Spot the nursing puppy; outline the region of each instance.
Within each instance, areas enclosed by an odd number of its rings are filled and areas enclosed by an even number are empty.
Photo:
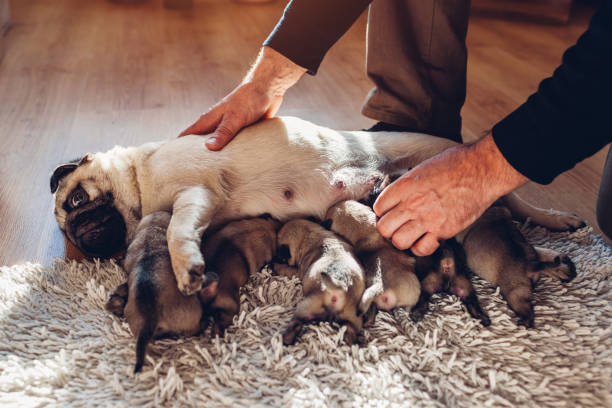
[[[349,345],[354,342],[362,328],[363,322],[358,312],[359,303],[365,288],[365,278],[363,269],[356,258],[350,245],[330,231],[311,221],[303,219],[296,219],[286,223],[278,232],[278,250],[281,260],[286,261],[288,265],[274,264],[274,271],[281,275],[288,276],[298,275],[302,281],[304,298],[297,304],[296,310],[289,326],[284,333],[282,342],[286,345],[293,344],[304,323],[315,320],[331,320],[346,325],[344,339]]]
[[[425,314],[430,298],[434,293],[447,292],[456,295],[462,302],[471,316],[481,321],[482,325],[486,327],[490,325],[490,317],[482,310],[475,291],[470,279],[470,272],[467,266],[465,252],[455,239],[451,239],[442,242],[434,254],[424,257],[417,257],[416,268],[422,287],[421,296],[411,315],[414,321],[418,320]],[[495,252],[490,256],[498,256]]]
[[[419,282],[415,274],[415,259],[398,250],[376,230],[376,216],[372,209],[365,205],[355,201],[345,201],[335,205],[328,210],[323,224],[348,241],[354,248],[356,255],[364,267],[366,278],[366,288],[361,300],[359,308],[362,313],[366,313],[366,325],[373,323],[377,309],[389,311],[398,307],[406,307],[409,311],[417,303],[421,289]]]
[[[265,265],[271,262],[276,253],[277,231],[282,223],[270,218],[254,218],[231,222],[215,233],[209,238],[205,238],[203,242],[203,254],[207,260],[207,270],[218,275],[218,281],[211,284],[199,292],[200,299],[205,308],[205,313],[212,315],[214,320],[213,335],[222,335],[227,327],[232,324],[233,318],[239,312],[240,304],[240,289],[247,281],[250,275],[257,272]]]
[[[133,334],[137,339],[135,372],[141,371],[147,346],[151,339],[166,335],[196,335],[201,329],[202,308],[198,296],[184,296],[178,291],[175,278],[171,266],[166,237],[166,231],[170,221],[170,214],[165,212],[155,212],[143,218],[136,229],[134,239],[128,248],[124,264],[128,277],[127,284],[120,285],[111,296],[107,305],[108,310],[120,316],[124,314]],[[123,310],[122,303],[124,302],[127,288],[127,301]]]
[[[188,136],[129,148],[116,147],[105,153],[88,154],[79,161],[59,166],[53,173],[49,184],[55,200],[54,213],[59,226],[67,238],[86,255],[107,257],[124,249],[133,238],[139,221],[144,216],[156,211],[173,212],[167,235],[172,265],[179,289],[184,294],[193,294],[206,284],[204,259],[200,251],[201,237],[209,226],[222,225],[230,221],[268,213],[281,221],[302,216],[323,217],[330,206],[342,200],[365,198],[384,175],[403,172],[455,144],[449,140],[421,134],[392,132],[336,131],[295,118],[272,118],[245,128],[220,152],[206,150],[202,136]],[[541,210],[525,205],[522,210],[542,225],[558,229],[577,227],[580,221],[571,215]]]
[[[519,323],[529,328],[534,326],[534,315],[532,303],[532,289],[542,273],[558,278],[563,282],[568,282],[576,276],[576,268],[568,256],[550,249],[534,247],[528,243],[512,220],[511,214],[508,209],[496,206],[489,209],[469,228],[456,237],[462,243],[465,250],[467,264],[469,268],[488,281],[499,286],[501,293],[507,301],[510,307],[519,317]]]

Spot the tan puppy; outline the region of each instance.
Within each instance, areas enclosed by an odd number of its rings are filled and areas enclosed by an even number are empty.
[[[344,338],[348,344],[353,344],[364,323],[358,313],[359,304],[365,288],[365,278],[363,269],[355,257],[351,246],[332,232],[309,220],[296,219],[286,223],[278,233],[279,258],[290,266],[275,264],[274,269],[277,273],[287,276],[298,274],[302,282],[304,297],[298,304],[293,318],[283,337],[283,344],[292,344],[306,322],[316,320],[333,320],[346,325],[347,329]]]
[[[415,259],[398,250],[379,233],[376,228],[376,216],[372,209],[365,205],[355,201],[345,201],[335,205],[328,210],[325,218],[324,225],[347,240],[353,247],[358,258],[363,264],[366,275],[366,289],[360,303],[360,310],[364,313],[368,312],[366,319],[368,324],[372,324],[377,309],[389,311],[398,307],[405,307],[409,310],[417,303],[421,289],[419,282],[415,274]]]
[[[543,248],[535,248],[527,242],[516,226],[512,221],[510,211],[502,207],[491,207],[469,228],[457,236],[458,241],[462,242],[466,255],[468,267],[488,281],[499,286],[502,294],[519,317],[519,323],[532,328],[534,324],[534,316],[532,302],[532,288],[542,273],[558,278],[565,283],[576,277],[576,269],[569,257],[556,251]]]
[[[140,371],[144,362],[146,347],[151,339],[166,335],[184,335],[188,336],[197,334],[201,328],[202,309],[198,296],[185,296],[180,293],[172,270],[166,237],[166,232],[171,216],[165,212],[155,212],[143,218],[139,224],[133,241],[128,248],[124,264],[125,269],[128,273],[128,282],[118,287],[107,302],[107,309],[120,316],[124,313],[133,335],[137,338],[135,372]],[[122,304],[127,293],[127,302],[124,309]]]
[[[413,310],[412,317],[415,321],[419,319],[425,314],[431,295],[440,292],[448,292],[457,296],[466,307],[471,316],[480,320],[485,327],[490,325],[490,317],[482,310],[475,291],[470,279],[470,272],[466,263],[465,251],[455,239],[451,239],[442,242],[434,254],[426,257],[417,257],[416,269],[422,286],[422,291],[417,305]]]
[[[271,262],[276,252],[277,231],[280,227],[280,222],[270,218],[254,218],[229,223],[210,237],[203,240],[203,254],[208,261],[207,271],[216,273],[219,277],[218,282],[214,282],[199,292],[200,299],[205,307],[205,312],[212,315],[214,320],[213,333],[222,335],[226,328],[232,324],[233,318],[239,311],[240,305],[240,289],[246,282],[251,274],[258,272],[263,266]]]

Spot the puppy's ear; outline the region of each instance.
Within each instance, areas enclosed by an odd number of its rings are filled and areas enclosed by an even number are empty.
[[[52,194],[56,192],[58,188],[60,180],[67,175],[75,170],[79,166],[76,164],[69,163],[71,164],[65,164],[57,167],[54,171],[51,177],[50,182],[50,188]]]
[[[332,218],[324,220],[321,224],[321,226],[328,230],[331,230],[331,227],[333,223],[333,222]]]

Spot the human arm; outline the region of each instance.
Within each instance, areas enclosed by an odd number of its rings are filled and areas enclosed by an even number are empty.
[[[206,141],[206,146],[212,150],[220,150],[229,142],[240,129],[253,123],[262,118],[272,117],[281,105],[284,94],[307,71],[314,74],[327,51],[352,24],[372,0],[293,0],[288,4],[283,16],[264,44],[254,65],[239,85],[229,94],[180,134],[182,136],[189,134],[212,134]]]

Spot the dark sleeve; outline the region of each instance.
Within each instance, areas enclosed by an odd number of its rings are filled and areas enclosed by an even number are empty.
[[[367,7],[372,0],[292,0],[287,6],[282,17],[263,45],[271,47],[288,58],[295,63],[307,69],[310,74],[314,75],[329,48],[344,34]]]
[[[492,131],[493,139],[503,155],[515,169],[533,181],[547,185],[559,174],[571,168],[580,161],[592,155],[612,140],[612,0],[604,0],[591,21],[588,29],[571,48],[564,53],[562,63],[555,71],[553,76],[542,81],[536,93],[530,96],[525,103],[496,125]]]

